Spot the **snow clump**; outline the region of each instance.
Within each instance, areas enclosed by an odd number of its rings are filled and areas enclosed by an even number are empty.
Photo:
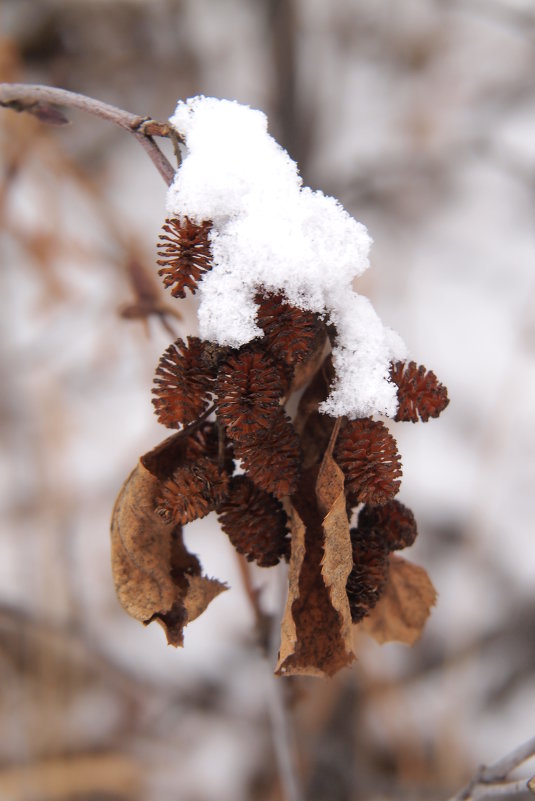
[[[170,122],[184,141],[184,158],[167,195],[167,214],[182,219],[187,216],[197,224],[210,219],[214,225],[210,233],[214,267],[204,275],[199,286],[199,321],[201,337],[224,346],[239,347],[264,334],[255,321],[257,310],[253,297],[259,288],[284,294],[288,302],[304,310],[317,312],[337,328],[337,339],[332,355],[337,377],[331,393],[319,410],[332,416],[367,417],[376,413],[394,417],[397,409],[396,387],[389,379],[390,362],[407,358],[406,349],[398,334],[383,325],[368,299],[354,291],[351,283],[369,267],[368,254],[371,240],[364,225],[354,220],[336,199],[303,186],[296,164],[267,131],[267,118],[263,113],[231,101],[200,96],[179,102]]]

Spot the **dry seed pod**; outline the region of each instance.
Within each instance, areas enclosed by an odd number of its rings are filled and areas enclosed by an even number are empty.
[[[202,458],[197,462],[190,465],[185,465],[177,468],[171,477],[161,484],[156,504],[156,512],[167,522],[171,522],[182,525],[205,516],[222,502],[228,491],[229,478],[225,471],[220,471],[215,463],[210,458]]]
[[[357,528],[350,531],[353,556],[353,568],[347,579],[346,589],[351,613],[352,621],[356,623],[363,619],[377,603],[386,585],[388,574],[388,548],[382,538],[373,532],[364,532]]]
[[[352,502],[358,503],[383,504],[393,498],[398,492],[402,473],[400,460],[395,439],[381,421],[374,421],[369,418],[363,418],[358,420],[348,422],[343,428],[338,438],[335,450],[335,458],[346,476],[346,489]]]
[[[163,227],[164,234],[159,236],[158,251],[160,258],[157,262],[161,268],[158,272],[163,278],[165,288],[171,288],[171,292],[174,297],[185,298],[187,288],[194,294],[197,288],[198,282],[206,272],[212,268],[212,256],[209,236],[212,225],[211,220],[196,224],[186,217],[182,220],[175,218],[167,219]]]
[[[306,359],[318,346],[324,334],[324,326],[317,314],[297,308],[286,302],[282,294],[268,293],[264,294],[258,293],[254,299],[258,306],[257,317],[257,322],[264,332],[265,347],[277,358],[291,366]]]
[[[260,566],[265,567],[274,566],[283,558],[287,559],[289,555],[289,544],[286,514],[280,502],[272,495],[259,488],[246,476],[240,475],[232,478],[228,496],[218,509],[221,526],[238,552],[246,556],[248,561],[254,561]]]
[[[298,437],[289,418],[279,408],[279,413],[275,422],[266,433],[251,439],[234,443],[235,456],[241,460],[243,468],[255,484],[264,490],[273,493],[278,499],[291,494],[296,490],[299,478],[302,459],[302,454]]]
[[[207,409],[214,380],[214,372],[206,367],[203,357],[206,343],[196,337],[188,337],[186,344],[180,337],[168,347],[160,359],[155,375],[153,393],[153,403],[159,422],[170,428],[177,428],[193,422]]]
[[[418,366],[415,361],[408,362],[397,362],[391,365],[391,379],[398,387],[399,408],[394,419],[398,421],[410,421],[414,423],[420,419],[426,423],[430,417],[436,418],[445,409],[449,402],[446,387],[439,382],[436,376],[432,371],[427,371],[423,365]]]
[[[383,537],[389,551],[399,550],[412,545],[417,537],[417,528],[415,519],[412,511],[398,501],[392,500],[381,506],[375,506],[365,505],[360,512],[358,520],[358,529],[363,532],[372,532]]]
[[[280,414],[280,399],[284,391],[284,387],[280,370],[272,359],[266,354],[254,349],[246,349],[228,358],[220,367],[216,385],[218,420],[224,424],[228,437],[236,441],[245,441],[269,429]]]

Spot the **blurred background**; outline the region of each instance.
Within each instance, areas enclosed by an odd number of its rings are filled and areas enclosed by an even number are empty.
[[[336,196],[373,236],[372,267],[359,283],[385,321],[400,332],[416,361],[434,370],[449,389],[451,404],[438,421],[394,426],[405,470],[400,499],[415,511],[420,535],[409,557],[426,568],[440,596],[421,641],[412,650],[396,643],[380,647],[362,634],[357,643],[358,662],[331,680],[271,679],[272,669],[255,645],[254,618],[232,550],[211,516],[186,528],[188,546],[199,555],[207,573],[231,585],[187,631],[184,650],[170,649],[159,626],[145,628],[126,616],[115,599],[109,563],[109,520],[116,493],[139,457],[167,435],[151,413],[150,390],[155,363],[172,337],[196,332],[194,301],[172,302],[155,281],[155,244],[165,213],[165,185],[138,143],[111,124],[71,111],[72,125],[53,129],[28,116],[0,110],[0,414],[2,513],[0,556],[0,800],[5,801],[276,801],[286,799],[278,746],[291,744],[292,769],[307,801],[445,799],[472,775],[479,762],[492,762],[535,733],[535,226],[535,6],[531,0],[249,0],[2,0],[0,8],[0,80],[49,84],[89,94],[131,111],[165,121],[179,99],[200,93],[239,100],[268,113],[271,131],[299,163],[305,183]],[[252,575],[266,609],[279,609],[285,571],[256,569]],[[147,305],[159,313],[142,318]]]

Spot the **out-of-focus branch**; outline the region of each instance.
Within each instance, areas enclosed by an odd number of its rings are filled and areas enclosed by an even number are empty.
[[[508,781],[507,777],[512,770],[535,755],[535,736],[520,745],[504,757],[489,766],[481,766],[471,781],[455,795],[451,797],[448,801],[474,801],[492,796],[511,795],[529,792],[535,793],[535,786],[534,779],[528,780],[524,779]]]
[[[63,89],[38,85],[0,83],[0,106],[19,112],[28,112],[45,122],[63,124],[69,121],[57,108],[59,106],[81,110],[112,122],[132,134],[146,151],[166,183],[170,186],[176,171],[152,138],[156,136],[174,139],[176,134],[167,123],[160,123],[146,116],[140,116],[87,96]]]

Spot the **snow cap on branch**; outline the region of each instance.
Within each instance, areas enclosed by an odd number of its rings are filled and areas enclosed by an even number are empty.
[[[170,215],[199,223],[212,220],[210,236],[214,267],[202,277],[199,287],[199,320],[201,337],[225,346],[238,347],[264,334],[256,322],[257,308],[253,298],[259,289],[283,293],[291,305],[323,315],[338,330],[333,355],[336,377],[331,393],[319,410],[334,416],[363,417],[377,413],[394,416],[397,410],[397,388],[390,380],[390,362],[406,359],[406,348],[397,334],[383,325],[369,301],[352,290],[352,281],[366,271],[371,240],[364,225],[353,219],[335,198],[303,186],[296,164],[268,133],[266,115],[235,102],[202,97],[179,102],[170,122],[185,140],[185,156],[168,193],[167,210]]]

